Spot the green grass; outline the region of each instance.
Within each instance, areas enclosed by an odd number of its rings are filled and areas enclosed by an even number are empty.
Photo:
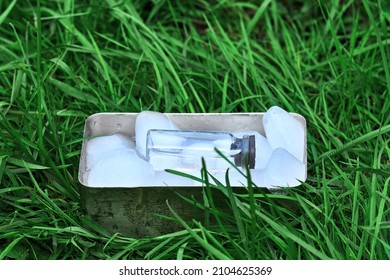
[[[47,1],[0,1],[0,259],[390,259],[390,147],[390,5],[385,1],[366,0],[358,1],[264,1],[260,4],[243,1],[120,1],[114,0],[98,1]],[[229,216],[215,206],[211,197],[206,195],[203,204],[208,215],[217,221],[218,227],[212,228],[197,221],[185,222],[173,211],[172,216],[183,224],[183,231],[153,238],[135,239],[116,234],[110,235],[82,214],[77,176],[84,122],[89,115],[98,112],[138,112],[145,110],[168,112],[261,112],[274,105],[302,114],[307,120],[308,179],[302,186],[280,194],[254,191],[249,181],[247,194],[237,194],[209,178],[208,188],[215,187],[224,192],[233,214]]]

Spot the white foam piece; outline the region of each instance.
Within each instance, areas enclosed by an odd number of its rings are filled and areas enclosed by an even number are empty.
[[[192,186],[193,184],[193,180],[188,178],[183,177],[178,175],[169,173],[164,171],[156,171],[155,173],[155,177],[153,183],[154,186]]]
[[[154,176],[154,169],[150,164],[138,156],[135,150],[129,149],[116,149],[118,150],[103,154],[91,169],[88,178],[88,185],[95,187],[126,187],[145,186],[149,186],[153,184]]]
[[[285,150],[286,149],[278,148],[274,150],[266,168],[263,170],[258,171],[258,173],[253,175],[254,179],[260,182],[260,186],[271,188],[275,186],[288,186],[292,187],[300,185],[300,183],[298,180],[304,181],[306,178],[305,165],[295,157]]]
[[[298,121],[287,112],[281,108],[276,106],[272,106],[266,113],[263,118],[263,124],[267,139],[272,149],[282,148],[286,150],[302,162],[304,161],[304,128],[300,122]]]
[[[168,117],[161,113],[148,111],[143,111],[136,117],[135,127],[136,145],[137,149],[142,156],[146,157],[146,146],[147,132],[151,129],[159,129],[176,130],[177,128],[171,121]]]
[[[238,131],[233,133],[234,137],[241,138],[245,135],[254,135],[255,137],[255,146],[256,150],[255,167],[256,169],[260,169],[265,168],[270,158],[272,153],[272,149],[267,139],[257,131]]]
[[[88,140],[87,143],[86,164],[88,169],[92,168],[95,164],[105,153],[109,153],[116,150],[121,149],[130,149],[128,148],[134,149],[135,145],[134,141],[121,134],[112,134],[114,135],[101,136]]]

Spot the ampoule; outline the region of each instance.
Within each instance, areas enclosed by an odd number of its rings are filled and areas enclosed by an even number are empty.
[[[231,166],[228,162],[215,151],[215,147],[226,157],[237,166],[246,169],[247,164],[251,170],[255,165],[256,152],[255,143],[255,136],[251,135],[245,135],[241,138],[237,138],[228,132],[212,131],[182,130],[167,130],[153,129],[148,131],[146,147],[146,158],[153,166],[155,170],[175,169],[181,171],[187,171],[198,170],[202,167],[201,158],[205,159],[207,169],[210,171],[224,171]]]

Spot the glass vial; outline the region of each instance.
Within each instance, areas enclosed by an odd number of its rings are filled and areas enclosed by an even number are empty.
[[[231,166],[226,160],[216,153],[214,149],[216,148],[236,165],[245,169],[246,162],[250,169],[254,169],[256,152],[255,147],[255,136],[244,135],[242,138],[236,138],[229,132],[209,131],[177,130],[165,130],[153,129],[148,131],[146,147],[146,158],[153,166],[155,170],[173,169],[183,171],[200,170],[202,156],[205,160],[208,171],[224,171]]]

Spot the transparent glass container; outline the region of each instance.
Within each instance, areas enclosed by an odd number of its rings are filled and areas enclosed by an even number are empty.
[[[255,147],[255,136],[245,135],[241,138],[234,137],[231,133],[226,132],[212,131],[176,130],[165,130],[153,129],[148,131],[146,147],[146,158],[149,163],[152,164],[155,170],[173,169],[183,171],[193,171],[198,170],[202,167],[201,158],[205,159],[207,169],[210,171],[224,171],[231,166],[225,159],[215,152],[215,147],[225,156],[237,166],[246,169],[246,162],[250,169],[254,169],[256,152]]]

